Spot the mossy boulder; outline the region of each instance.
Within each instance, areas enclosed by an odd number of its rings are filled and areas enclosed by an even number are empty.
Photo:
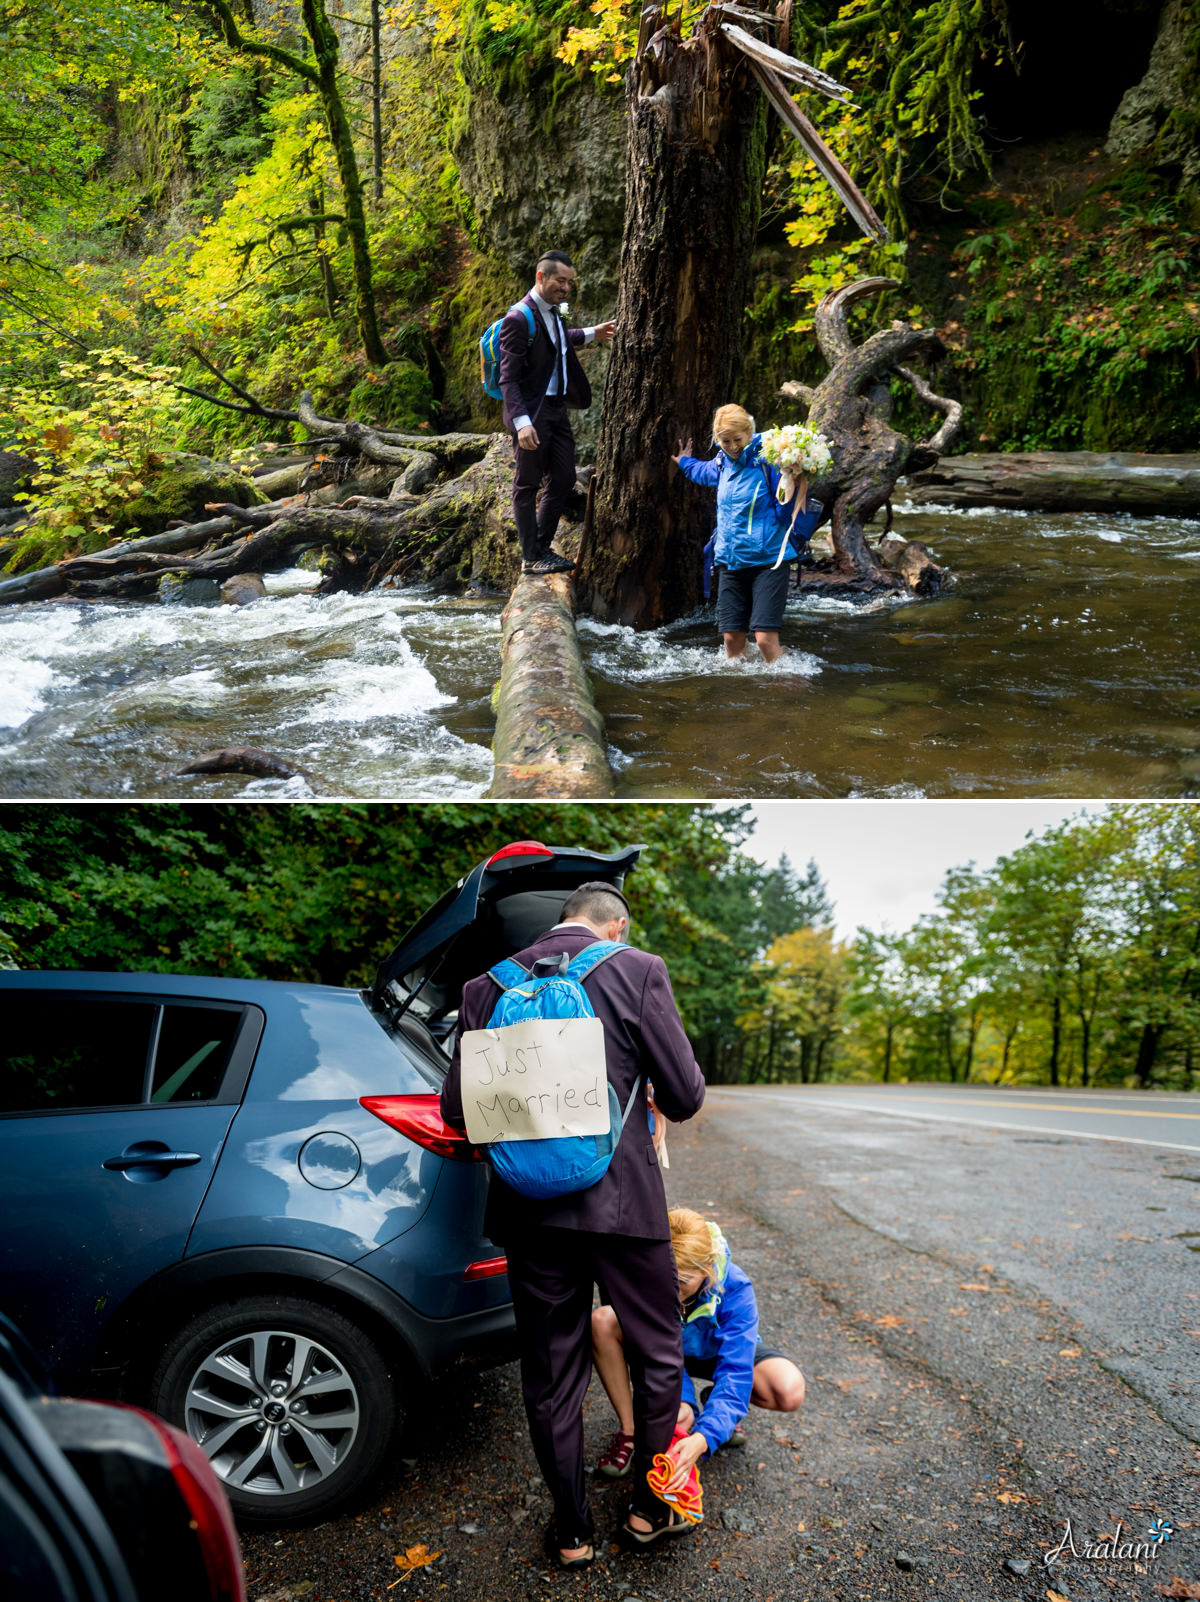
[[[347,413],[350,419],[374,426],[406,432],[430,426],[435,400],[432,382],[427,372],[413,361],[401,358],[365,375],[352,390],[347,403]]]
[[[162,532],[172,521],[197,522],[206,518],[205,507],[208,503],[232,503],[239,506],[250,506],[265,503],[267,498],[250,479],[228,464],[190,453],[174,453],[147,480],[142,493],[124,506],[114,526],[114,537],[135,533],[146,536]]]

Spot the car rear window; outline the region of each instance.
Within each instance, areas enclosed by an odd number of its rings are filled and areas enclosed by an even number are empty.
[[[0,1113],[48,1111],[210,1100],[218,1095],[241,1019],[241,1009],[140,999],[78,996],[42,989],[34,992],[5,992],[0,1001]]]
[[[240,1020],[239,1011],[208,1006],[186,1006],[167,1003],[164,1007],[149,1099],[153,1103],[188,1102],[214,1099],[218,1095],[222,1079]]]

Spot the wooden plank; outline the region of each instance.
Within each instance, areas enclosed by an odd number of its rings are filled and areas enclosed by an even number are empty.
[[[848,171],[820,136],[816,129],[795,104],[779,77],[768,67],[763,66],[752,56],[748,56],[749,65],[784,124],[803,146],[815,164],[846,206],[864,234],[886,244],[889,238],[888,231],[869,202],[855,184]]]

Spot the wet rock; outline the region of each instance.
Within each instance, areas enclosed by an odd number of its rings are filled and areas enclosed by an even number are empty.
[[[221,600],[221,587],[216,580],[192,577],[182,574],[165,574],[160,578],[157,588],[160,602],[167,605],[198,606],[218,605]]]
[[[265,584],[261,576],[254,573],[238,573],[221,583],[219,592],[222,604],[237,606],[247,605],[266,596],[267,592]]]

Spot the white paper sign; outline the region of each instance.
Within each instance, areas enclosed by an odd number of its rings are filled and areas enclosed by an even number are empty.
[[[599,1018],[530,1020],[497,1028],[467,1031],[462,1036],[460,1052],[462,1100],[467,1136],[474,1144],[490,1144],[498,1140],[554,1138],[607,1133],[610,1123],[603,1026]]]

